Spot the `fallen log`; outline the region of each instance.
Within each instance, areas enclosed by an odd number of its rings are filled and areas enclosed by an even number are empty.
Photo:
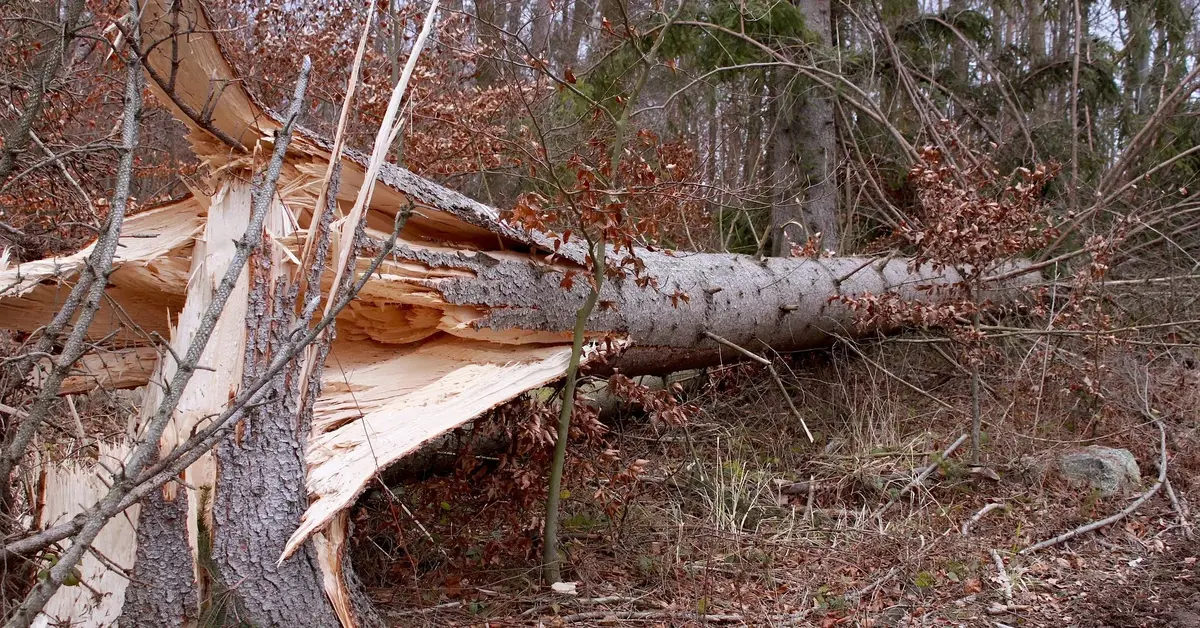
[[[370,243],[383,243],[398,213],[416,207],[381,266],[351,305],[342,311],[308,426],[303,406],[273,400],[269,416],[238,422],[234,439],[262,449],[218,453],[236,460],[243,472],[205,458],[183,475],[188,490],[167,489],[141,505],[140,521],[156,521],[155,530],[138,530],[138,557],[160,556],[186,539],[194,566],[184,570],[175,560],[131,567],[150,578],[113,579],[113,599],[148,601],[167,599],[160,586],[192,582],[199,601],[212,583],[195,566],[203,547],[226,548],[213,568],[236,587],[246,622],[274,626],[283,615],[256,615],[257,609],[312,608],[313,599],[280,602],[269,597],[308,595],[270,582],[304,571],[323,588],[333,611],[307,616],[313,624],[355,625],[363,619],[341,555],[348,530],[346,510],[379,472],[432,440],[504,402],[560,378],[568,367],[570,330],[589,289],[583,281],[564,289],[566,274],[587,271],[583,249],[577,246],[554,247],[557,235],[523,230],[503,220],[498,211],[390,164],[383,165],[364,219],[368,245],[355,266],[361,272],[370,261]],[[246,188],[256,169],[253,146],[269,153],[280,123],[246,91],[222,56],[202,10],[192,2],[147,1],[141,23],[147,41],[173,41],[179,50],[161,45],[145,57],[151,86],[189,128],[192,147],[213,175],[189,197],[127,219],[105,307],[88,331],[92,338],[159,359],[156,369],[128,368],[111,385],[147,385],[151,401],[181,346],[185,348],[195,313],[203,310],[212,278],[223,275],[229,256],[214,254],[245,225],[251,202]],[[895,292],[903,298],[931,302],[958,298],[959,274],[888,258],[753,258],[748,256],[636,250],[653,287],[640,287],[633,276],[606,282],[589,328],[588,360],[614,347],[609,364],[628,374],[668,371],[741,359],[705,334],[712,334],[746,347],[791,351],[829,344],[835,336],[888,331],[860,328],[841,298]],[[261,235],[266,247],[255,263],[266,288],[239,283],[235,305],[219,319],[220,339],[206,349],[202,365],[211,371],[190,381],[161,444],[164,454],[199,428],[243,387],[243,361],[259,332],[243,324],[249,304],[266,302],[296,283],[331,156],[331,142],[300,132],[289,145],[272,218]],[[83,254],[24,264],[0,273],[0,326],[33,333],[54,314],[66,284],[81,271]],[[346,216],[366,182],[367,156],[349,150],[340,158],[341,180],[332,202]],[[245,495],[265,495],[303,516],[262,514],[262,526],[222,524],[236,508],[270,509],[266,500],[227,499],[231,484]],[[994,301],[1011,300],[1028,281],[1019,278],[994,287]],[[197,615],[195,609],[178,609],[143,621],[169,625]],[[264,424],[272,430],[266,442],[246,435]],[[124,556],[131,555],[128,530],[116,537]],[[153,75],[174,72],[173,92]],[[170,340],[171,351],[159,350],[152,332]],[[305,486],[297,486],[295,470],[307,466]],[[256,548],[249,559],[228,548]],[[323,277],[325,291],[333,281],[332,269]],[[269,560],[288,566],[286,571],[272,570]],[[170,600],[188,599],[173,589]]]

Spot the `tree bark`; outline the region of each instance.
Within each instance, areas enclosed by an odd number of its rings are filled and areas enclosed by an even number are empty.
[[[613,334],[628,338],[632,346],[611,364],[627,374],[661,373],[716,364],[738,358],[703,335],[708,331],[743,346],[766,345],[778,351],[792,351],[830,344],[838,336],[856,336],[888,329],[864,329],[855,324],[857,313],[839,298],[894,292],[907,301],[933,302],[960,299],[958,272],[951,270],[938,271],[928,265],[911,270],[907,260],[846,257],[820,258],[757,258],[742,255],[637,251],[637,256],[655,287],[643,289],[634,275],[606,282],[600,297],[601,306],[589,322],[589,331],[596,335]],[[470,315],[457,314],[456,324],[443,324],[442,330],[458,337],[517,343],[534,331],[544,333],[543,338],[564,337],[571,329],[578,306],[585,301],[590,288],[581,280],[568,289],[562,287],[563,271],[551,271],[534,259],[516,259],[477,252],[454,254],[407,247],[397,249],[395,256],[425,265],[432,271],[470,270],[473,276],[420,280],[420,285],[433,289],[449,308],[469,307]],[[991,295],[1012,298],[1012,281]]]
[[[500,77],[500,64],[499,57],[503,54],[501,37],[499,28],[503,27],[506,15],[499,0],[475,0],[476,36],[479,47],[483,49],[483,55],[477,57],[476,65],[477,69],[475,78],[479,87],[484,89],[494,86]]]
[[[215,451],[218,470],[213,500],[212,559],[220,584],[236,602],[237,616],[255,626],[339,626],[339,621],[325,596],[315,548],[310,543],[284,561],[278,562],[294,521],[298,520],[308,503],[304,488],[305,468],[303,454],[309,430],[308,415],[299,409],[299,363],[295,362],[269,382],[269,401],[251,410],[235,429],[235,435],[219,444]],[[252,261],[252,285],[245,324],[246,342],[243,382],[247,386],[263,374],[272,357],[287,343],[287,333],[294,325],[297,289],[288,278],[280,250],[269,252]]]
[[[147,607],[127,620],[144,617],[144,625],[179,626],[200,615],[200,606],[209,604],[208,569],[200,548],[211,543],[211,497],[216,471],[209,454],[187,469],[182,478],[187,489],[168,484],[159,496],[144,503],[141,517],[155,525],[138,527],[138,558],[134,570],[147,572],[148,577],[135,579],[127,588],[129,599],[145,601]],[[251,199],[251,185],[238,181],[224,182],[208,203],[208,217],[202,237],[194,246],[186,299],[171,337],[173,353],[160,359],[153,382],[170,381],[179,365],[172,357],[186,352],[209,305],[213,293],[236,253],[235,241],[248,227]],[[242,381],[242,352],[249,288],[247,271],[243,270],[234,286],[226,305],[214,327],[212,339],[202,354],[201,364],[209,368],[196,371],[181,397],[160,444],[160,452],[167,452],[190,435],[203,420],[222,409]],[[163,387],[152,383],[142,403],[142,424],[149,423],[163,396]],[[176,554],[180,548],[190,548],[182,560],[164,561],[161,556]],[[185,581],[192,592],[189,597],[180,595],[180,583]],[[181,613],[176,607],[180,602],[188,606]]]
[[[964,91],[970,86],[969,65],[968,51],[964,42],[955,37],[951,45],[950,63],[952,77],[951,86],[956,89]],[[967,0],[951,0],[949,7],[950,16],[952,24],[957,24],[961,14],[968,10]]]
[[[1030,70],[1036,69],[1046,61],[1046,34],[1045,5],[1044,0],[1030,0],[1027,4],[1029,18],[1028,41]]]
[[[167,498],[162,491],[155,491],[150,497],[144,500],[137,528],[137,551],[131,576],[134,585],[126,587],[122,613],[118,623],[123,628],[140,627],[153,628],[188,625],[198,619],[199,597],[193,574],[193,556],[187,533],[188,503],[185,499]],[[145,582],[148,586],[136,586]]]
[[[776,76],[775,97],[779,116],[774,137],[773,162],[776,198],[772,213],[772,254],[787,255],[791,244],[803,245],[811,237],[821,234],[819,243],[822,248],[837,251],[840,245],[837,208],[836,153],[836,134],[832,96],[814,86],[798,97],[794,92],[793,73],[780,71]],[[805,18],[806,28],[813,35],[816,61],[832,48],[831,25],[831,4],[829,0],[799,0],[798,5]]]
[[[554,14],[549,0],[536,0],[533,7],[531,19],[532,23],[530,34],[531,40],[531,50],[536,54],[544,57],[549,49],[550,41],[550,29]]]

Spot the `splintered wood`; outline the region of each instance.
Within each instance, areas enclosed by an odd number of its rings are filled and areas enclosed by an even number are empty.
[[[315,499],[288,545],[287,554],[349,505],[378,471],[432,439],[527,390],[541,386],[564,375],[571,352],[570,345],[503,345],[444,336],[401,350],[362,343],[339,345],[330,357],[324,393],[316,405],[313,440],[309,443],[309,494]]]
[[[78,568],[81,586],[61,587],[32,624],[37,628],[64,625],[78,626],[84,628],[114,626],[121,613],[128,579],[127,573],[133,567],[136,550],[136,532],[140,506],[134,506],[107,523],[93,544],[96,551],[86,555]],[[111,470],[119,468],[129,448],[124,444],[113,446],[101,443],[99,447],[99,461],[95,463],[68,462],[58,465],[47,465],[42,494],[41,526],[46,527],[70,520],[106,494],[109,488],[104,479]]]
[[[194,238],[203,230],[207,208],[202,199],[188,198],[126,219],[114,262],[115,271],[109,278],[108,298],[103,301],[89,332],[92,339],[99,340],[117,331],[120,340],[136,340],[149,332],[168,333],[167,310],[178,311],[184,302]],[[69,283],[84,269],[93,246],[89,246],[73,255],[20,264],[0,272],[0,327],[24,331],[34,331],[52,318],[70,291]]]
[[[339,329],[316,406],[308,451],[310,507],[288,545],[288,554],[329,523],[335,524],[319,545],[340,546],[337,517],[382,468],[429,441],[507,400],[563,376],[570,356],[569,335],[561,330],[486,329],[472,325],[486,314],[486,308],[447,302],[439,292],[439,280],[473,280],[476,270],[456,263],[432,264],[427,261],[489,251],[498,258],[540,259],[544,253],[509,253],[536,250],[550,243],[547,236],[522,232],[502,222],[497,211],[386,163],[365,210],[368,234],[380,242],[399,211],[412,206],[416,210],[401,235],[404,249],[421,255],[389,257],[353,303],[338,316]],[[212,198],[202,194],[128,219],[109,292],[113,316],[99,317],[92,335],[125,344],[101,358],[80,363],[72,392],[93,384],[128,387],[151,384],[144,411],[150,412],[174,366],[170,352],[159,354],[148,332],[171,338],[174,351],[182,353],[250,211],[249,187],[225,176],[251,165],[207,132],[212,125],[246,145],[269,144],[278,125],[235,84],[225,83],[212,120],[202,126],[187,116],[189,91],[171,105],[192,131],[190,140],[200,159],[218,171]],[[217,331],[163,439],[164,450],[179,442],[237,392],[244,343],[245,287],[243,278],[221,317]],[[0,274],[0,325],[32,333],[50,317],[72,281],[84,271],[88,248],[71,257],[22,265]],[[330,156],[327,142],[301,134],[293,142],[279,187],[279,201],[297,227],[311,220]],[[187,36],[188,47],[202,46],[199,56],[181,55],[178,77],[204,77],[203,94],[226,66],[207,66],[217,48],[202,34]],[[305,245],[304,230],[295,231],[284,221],[269,225],[263,238],[283,254],[274,261],[295,271]],[[343,159],[338,203],[343,213],[352,207],[366,178],[366,156],[349,150]],[[213,467],[207,457],[184,474],[186,485],[199,488],[213,484]],[[189,536],[195,550],[198,495],[190,500]],[[356,276],[369,264],[365,256],[350,265]],[[147,12],[163,14],[163,5],[151,1]],[[322,281],[327,293],[335,277],[328,271]],[[152,53],[150,68],[166,69]],[[158,359],[157,370],[144,365],[145,358]],[[346,251],[349,244],[334,241],[334,249]],[[335,238],[354,231],[335,228]],[[192,21],[204,22],[199,11]]]

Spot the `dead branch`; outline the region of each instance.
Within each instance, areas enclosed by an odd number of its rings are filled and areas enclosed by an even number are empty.
[[[1003,503],[993,502],[986,505],[969,519],[962,524],[961,530],[962,536],[968,536],[969,534],[970,527],[980,520],[990,512],[996,509],[1003,507]]]
[[[33,72],[31,88],[25,99],[25,105],[14,125],[4,136],[3,147],[0,151],[0,182],[5,181],[11,173],[16,162],[17,155],[24,151],[33,132],[33,126],[42,110],[51,83],[59,71],[68,46],[74,37],[84,6],[83,0],[73,0],[66,6],[65,19],[55,25],[60,31],[55,38],[57,45],[51,46],[43,52],[42,64]]]
[[[895,498],[891,499],[885,504],[874,514],[874,518],[878,519],[893,505],[908,494],[917,486],[922,484],[928,476],[932,474],[939,466],[940,460],[928,466],[901,491]],[[941,453],[941,460],[947,459],[958,447],[968,439],[968,434],[963,434],[957,439],[945,450]]]
[[[462,606],[462,601],[453,601],[432,606],[406,610],[402,611],[395,611],[389,610],[384,612],[387,616],[396,619],[418,615],[425,615],[445,610],[453,609]]]
[[[1182,503],[1177,496],[1168,478],[1164,478],[1164,484],[1168,496],[1179,519],[1180,525],[1186,538],[1190,540],[1194,537],[1188,509],[1185,504]]]
[[[220,94],[209,94],[210,101],[202,111],[197,111],[185,98],[181,97],[175,87],[174,66],[172,77],[163,77],[148,61],[153,49],[163,42],[159,40],[144,50],[139,37],[130,36],[137,28],[139,12],[135,12],[129,25],[116,24],[126,38],[135,55],[141,60],[146,73],[154,83],[167,97],[176,108],[199,127],[240,153],[248,152],[246,146],[220,128],[213,120],[212,111]],[[178,31],[178,21],[172,21],[172,30],[165,39],[173,41],[190,33]],[[172,11],[178,12],[179,7],[173,4]]]
[[[756,354],[718,335],[705,330],[704,335],[709,338],[738,352],[748,358],[766,367],[773,380],[783,396],[792,413],[800,422],[810,443],[814,442],[814,438],[803,417],[796,407],[789,392],[786,388],[782,380],[771,361]]]
[[[1033,553],[1062,543],[1076,537],[1118,522],[1134,512],[1159,491],[1166,482],[1167,458],[1166,432],[1161,420],[1155,418],[1153,421],[1160,433],[1160,447],[1161,451],[1159,475],[1154,485],[1123,510],[1108,517],[1076,528],[1055,537],[1042,541],[1020,550],[1021,555]]]
[[[621,620],[687,620],[705,623],[739,623],[747,621],[743,615],[737,614],[699,614],[665,611],[590,611],[563,616],[558,619],[565,623],[576,623],[586,621]]]
[[[0,481],[7,485],[14,467],[23,456],[38,428],[54,406],[60,386],[71,372],[73,366],[88,350],[87,333],[104,296],[128,205],[133,176],[134,152],[138,143],[138,126],[142,107],[141,94],[142,81],[140,63],[130,58],[128,65],[122,128],[122,151],[109,215],[101,235],[77,284],[37,344],[36,353],[48,353],[58,336],[80,308],[72,330],[26,417],[19,425],[0,456]],[[32,360],[18,363],[18,374],[23,377],[32,364]],[[6,493],[0,499],[8,500]]]
[[[253,209],[248,228],[236,246],[237,251],[213,296],[184,357],[166,389],[163,400],[142,435],[142,440],[130,455],[123,470],[114,478],[113,487],[85,519],[67,551],[27,596],[7,626],[21,628],[29,625],[76,565],[112,515],[101,514],[129,494],[142,470],[158,452],[160,439],[197,365],[219,317],[248,258],[262,243],[261,233],[274,196],[293,126],[300,114],[312,61],[305,57],[284,128],[276,134],[274,151],[263,179],[254,196]],[[117,203],[127,203],[132,167],[132,154],[137,138],[137,114],[141,105],[141,65],[136,57],[130,57],[126,96],[127,100],[123,144],[126,150],[114,200],[114,213]],[[70,366],[60,363],[38,397],[56,396],[58,387]],[[102,297],[107,280],[107,272],[103,276],[96,274],[95,291]],[[113,232],[108,260],[109,269],[120,231],[119,222]],[[87,332],[88,324],[77,324],[76,331],[81,337]],[[138,0],[130,0],[133,14],[138,14]],[[137,41],[137,26],[132,29],[131,42]],[[12,453],[7,452],[2,462],[8,463]]]
[[[998,575],[998,581],[1001,586],[1006,605],[1011,605],[1013,600],[1013,593],[1011,580],[1008,575],[1002,558],[996,549],[990,549],[989,553],[997,569]]]

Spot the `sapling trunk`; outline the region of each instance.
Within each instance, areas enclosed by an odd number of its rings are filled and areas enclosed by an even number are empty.
[[[595,242],[588,242],[591,246],[589,253],[594,272],[592,288],[586,300],[577,312],[573,333],[572,351],[565,377],[555,451],[550,473],[543,545],[544,574],[548,585],[559,582],[561,577],[557,532],[562,480],[570,422],[574,405],[574,396],[588,321],[598,301],[605,274],[606,241],[603,232]],[[610,172],[614,178],[618,172],[630,116],[629,103],[635,102],[648,77],[652,65],[647,64],[643,69],[620,116],[616,121],[613,146],[610,155]],[[645,59],[652,60],[660,46],[670,25],[678,16],[682,8],[682,3],[658,35]]]
[[[594,286],[583,306],[578,310],[573,335],[572,351],[565,378],[554,455],[552,461],[549,480],[543,546],[544,577],[549,585],[561,581],[561,572],[557,534],[562,482],[570,423],[573,411],[575,394],[587,323],[597,303],[604,277],[605,245],[602,239],[591,248],[591,256],[594,267]]]
[[[972,442],[971,463],[978,466],[981,462],[981,414],[980,391],[981,387],[978,358],[973,361],[971,372],[971,382],[970,386],[971,398],[972,421],[971,438]],[[980,316],[977,303],[976,310],[972,322],[975,334],[975,339],[979,337]],[[978,295],[978,287],[972,293]]]

